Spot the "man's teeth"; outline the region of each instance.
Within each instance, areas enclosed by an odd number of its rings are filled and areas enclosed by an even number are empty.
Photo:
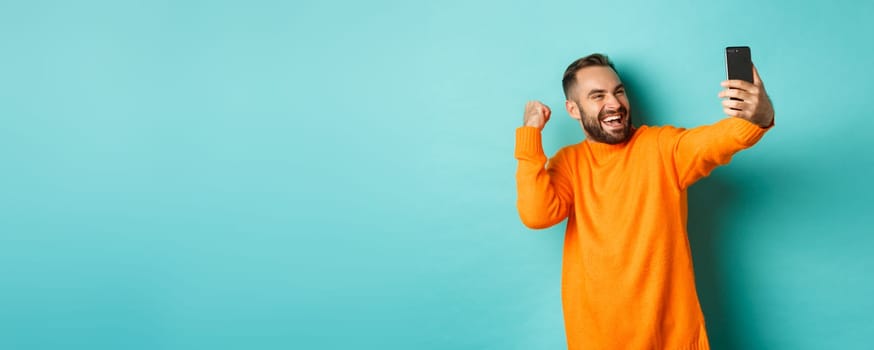
[[[609,117],[605,119],[604,118],[604,122],[609,122],[618,121],[620,120],[620,116],[611,116],[613,117]]]

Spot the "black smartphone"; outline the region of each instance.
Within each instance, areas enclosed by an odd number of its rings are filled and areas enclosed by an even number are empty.
[[[727,76],[729,80],[738,79],[747,81],[751,83],[753,82],[753,76],[750,47],[743,46],[741,47],[727,47],[725,52],[726,60],[726,66]]]
[[[726,47],[725,51],[727,76],[729,80],[733,80],[738,79],[753,83],[753,78],[751,56],[750,48],[745,46],[740,47]],[[731,98],[731,100],[741,100],[737,98]]]

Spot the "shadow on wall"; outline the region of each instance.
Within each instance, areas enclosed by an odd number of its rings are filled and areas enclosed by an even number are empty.
[[[727,233],[725,227],[726,213],[730,213],[737,205],[739,200],[738,189],[739,179],[732,178],[717,170],[714,174],[691,186],[688,192],[689,213],[688,218],[688,232],[693,258],[698,296],[704,313],[711,346],[714,350],[726,350],[741,349],[743,335],[740,329],[740,316],[731,308],[729,297],[723,292],[732,289],[723,273],[727,268],[720,252],[725,248],[719,243],[725,241]]]
[[[652,123],[657,123],[657,119],[655,116],[657,109],[653,101],[644,93],[646,86],[655,86],[645,81],[645,75],[636,71],[633,67],[618,66],[619,73],[628,95],[630,105],[632,110],[633,124],[638,127],[641,125],[656,125]]]

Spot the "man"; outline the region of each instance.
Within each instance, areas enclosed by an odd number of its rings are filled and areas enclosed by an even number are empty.
[[[603,54],[593,54],[573,62],[566,70],[563,81],[567,112],[581,124],[587,140],[562,148],[548,163],[542,148],[541,131],[551,116],[550,108],[537,101],[527,102],[523,126],[516,130],[518,210],[524,225],[537,229],[549,227],[567,218],[562,275],[562,301],[569,349],[710,349],[694,282],[694,274],[686,227],[688,187],[711,172],[715,167],[729,163],[734,154],[755,144],[774,123],[774,111],[755,67],[753,83],[737,80],[724,81],[719,95],[727,118],[710,125],[689,129],[632,125],[632,111],[624,87],[611,62]]]

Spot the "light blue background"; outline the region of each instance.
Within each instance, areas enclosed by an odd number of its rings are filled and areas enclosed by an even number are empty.
[[[777,125],[757,146],[691,189],[690,227],[700,296],[714,349],[829,349],[870,347],[874,326],[874,230],[871,225],[874,165],[871,141],[874,11],[872,2],[826,1],[655,2],[639,0],[606,2],[408,1],[157,1],[3,2],[0,6],[0,311],[0,349],[554,349],[566,347],[559,294],[563,224],[541,232],[524,229],[515,212],[513,137],[527,99],[539,99],[553,107],[553,119],[543,132],[548,154],[582,139],[582,132],[565,113],[559,79],[568,63],[593,51],[610,54],[628,86],[637,121],[693,127],[723,118],[717,92],[724,76],[723,47],[748,44],[777,110]]]

